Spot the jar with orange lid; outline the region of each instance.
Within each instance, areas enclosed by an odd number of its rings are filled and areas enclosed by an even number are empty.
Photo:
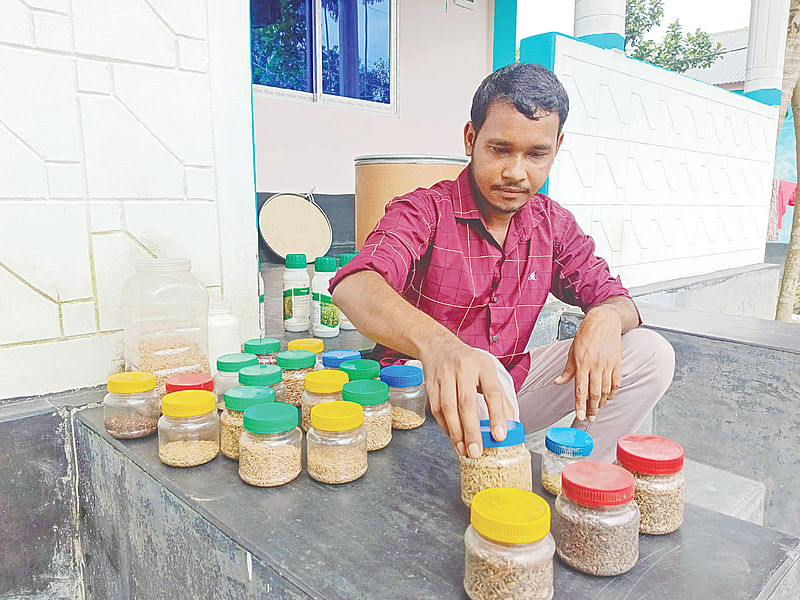
[[[301,350],[313,352],[316,358],[315,369],[320,370],[324,368],[322,357],[324,352],[324,340],[317,338],[300,338],[288,342],[287,349],[290,350]]]
[[[352,402],[337,400],[316,405],[311,409],[310,426],[307,436],[307,471],[312,478],[323,483],[334,484],[346,483],[358,479],[366,473],[368,464],[367,459],[367,434],[363,424],[363,410],[360,405]]]
[[[153,433],[157,430],[159,416],[161,411],[159,397],[156,391],[156,376],[150,372],[124,372],[111,375],[107,381],[107,393],[104,399],[104,425],[108,433],[115,438],[128,439],[145,437]]]
[[[162,400],[162,415],[158,423],[159,458],[166,465],[178,467],[191,467],[206,463],[214,459],[220,451],[220,427],[218,414],[216,408],[216,398],[213,392],[202,390],[186,390],[166,394]]]
[[[342,400],[342,388],[348,381],[348,376],[344,372],[336,370],[323,370],[321,371],[313,371],[305,376],[304,387],[301,398],[301,427],[306,433],[310,425],[310,414],[313,407],[322,403]]]

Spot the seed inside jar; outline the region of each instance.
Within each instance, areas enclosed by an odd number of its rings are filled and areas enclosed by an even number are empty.
[[[640,510],[640,532],[653,535],[661,535],[671,533],[677,530],[683,522],[684,512],[685,478],[683,473],[679,473],[665,476],[634,473],[636,483],[635,500]],[[665,484],[665,478],[674,479],[678,481]]]
[[[529,451],[522,445],[491,448],[484,448],[482,456],[476,459],[465,457],[460,457],[461,473],[461,498],[466,506],[470,506],[472,498],[475,494],[484,489],[496,487],[504,487],[522,489],[528,491],[532,490],[531,456]]]
[[[421,426],[425,421],[425,416],[422,416],[413,411],[401,407],[393,406],[391,411],[392,423],[392,429],[407,430],[414,429]]]
[[[142,415],[132,414],[119,414],[105,419],[104,422],[105,427],[109,434],[120,439],[130,439],[144,437],[149,435],[156,431],[158,426],[158,420],[154,418]]]
[[[173,375],[187,373],[209,373],[210,371],[207,358],[196,344],[185,340],[176,339],[157,341],[142,341],[139,345],[139,362],[137,366],[140,370],[153,372],[156,377],[156,388],[160,396],[165,395],[166,391],[165,387],[167,379]]]
[[[552,557],[534,564],[522,561],[516,561],[501,557],[494,553],[476,549],[466,553],[464,588],[471,600],[549,600],[553,593],[553,562]]]
[[[392,417],[389,411],[384,411],[373,413],[365,411],[364,420],[364,425],[367,431],[367,447],[368,451],[372,451],[384,448],[391,442],[392,436]]]
[[[338,447],[328,447],[316,445],[308,445],[307,469],[311,477],[321,482],[333,484],[344,483],[356,480],[367,472],[367,457],[363,450],[363,446],[350,445]]]
[[[245,441],[240,449],[239,462],[239,475],[245,482],[255,486],[268,487],[282,485],[291,481],[299,475],[301,470],[301,449],[290,444],[277,446],[269,446]]]
[[[159,447],[159,457],[162,462],[170,466],[181,467],[188,467],[195,466],[206,463],[214,459],[219,452],[219,445],[216,441],[200,440],[178,440]]]
[[[243,430],[243,413],[238,411],[229,411],[225,410],[220,417],[220,449],[224,456],[233,459],[239,459],[240,455],[239,440]]]

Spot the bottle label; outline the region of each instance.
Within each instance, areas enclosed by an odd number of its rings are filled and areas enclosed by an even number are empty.
[[[331,296],[318,293],[312,293],[312,326],[319,328],[319,327],[334,329],[339,326],[339,309],[333,304]]]
[[[300,288],[292,288],[283,290],[283,317],[284,321],[289,321],[293,324],[307,324],[309,319],[311,298],[309,286]]]

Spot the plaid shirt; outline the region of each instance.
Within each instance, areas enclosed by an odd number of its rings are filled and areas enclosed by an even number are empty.
[[[366,239],[363,248],[331,281],[331,290],[345,277],[361,270],[371,270],[378,273],[411,304],[437,320],[470,346],[487,350],[496,356],[512,375],[516,390],[520,388],[530,368],[530,355],[525,350],[549,291],[563,301],[586,310],[612,297],[630,295],[619,279],[611,276],[606,262],[594,255],[595,243],[579,227],[572,214],[543,194],[535,195],[512,216],[503,249],[490,235],[474,198],[467,166],[455,181],[441,181],[428,190],[421,188],[389,202],[384,216]],[[384,365],[402,362],[409,357],[378,345],[372,355]]]

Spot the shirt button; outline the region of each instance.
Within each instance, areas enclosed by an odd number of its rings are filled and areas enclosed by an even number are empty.
[[[496,303],[498,302],[498,298],[495,296],[492,298],[492,302]]]
[[[498,341],[498,337],[499,336],[495,335],[492,338],[493,343]]]

